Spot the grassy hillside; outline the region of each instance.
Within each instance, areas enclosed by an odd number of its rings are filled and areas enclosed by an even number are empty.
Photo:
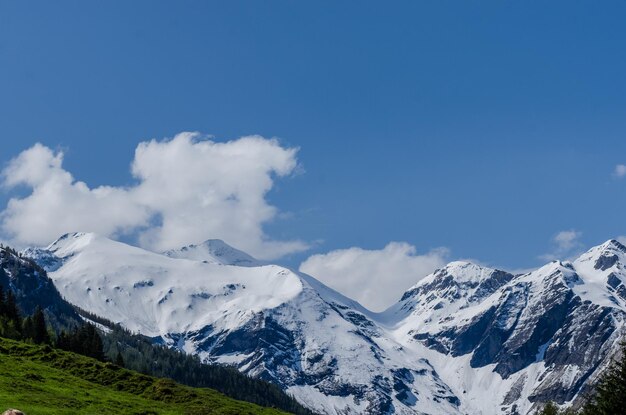
[[[192,415],[215,414],[249,415],[256,414],[271,415],[285,413],[279,411],[233,400],[213,390],[183,386],[166,379],[158,379],[79,355],[54,349],[48,346],[38,346],[1,338],[0,340],[0,412],[10,407],[21,409],[29,415],[50,414],[130,414],[161,414]]]

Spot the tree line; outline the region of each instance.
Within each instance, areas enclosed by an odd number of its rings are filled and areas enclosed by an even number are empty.
[[[179,383],[194,387],[204,387],[214,389],[230,397],[268,407],[274,407],[298,415],[315,415],[312,411],[304,407],[293,398],[276,385],[259,379],[252,378],[241,373],[234,367],[203,363],[198,356],[187,354],[163,345],[155,345],[153,339],[132,333],[118,325],[108,323],[102,318],[97,322],[106,326],[111,330],[103,337],[105,354],[112,361],[120,360],[124,362],[127,368],[138,372],[157,377],[167,377]]]
[[[109,333],[101,333],[93,323],[86,323],[69,330],[62,330],[55,336],[46,323],[45,313],[38,306],[32,316],[22,317],[11,290],[4,291],[0,284],[0,336],[37,344],[47,344],[60,349],[80,354],[156,377],[167,378],[189,386],[211,388],[233,398],[268,407],[275,407],[299,415],[313,415],[314,413],[304,407],[274,384],[243,375],[234,368],[202,363],[199,358],[164,346],[155,345],[150,339],[132,333],[113,323],[80,310],[90,320],[111,328]]]
[[[60,349],[77,353],[103,361],[107,360],[104,353],[102,338],[94,325],[89,323],[78,326],[68,331],[63,330],[56,336],[46,322],[46,318],[42,308],[38,305],[33,314],[25,317],[21,313],[12,290],[5,291],[0,284],[0,336],[7,338],[38,344],[47,344]]]
[[[17,340],[29,341],[38,344],[51,344],[51,335],[47,326],[44,313],[41,307],[37,307],[33,315],[23,318],[17,305],[15,296],[10,289],[5,293],[3,288],[0,284],[0,336]]]

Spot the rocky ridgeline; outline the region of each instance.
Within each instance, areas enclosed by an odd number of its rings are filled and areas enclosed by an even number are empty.
[[[246,374],[275,382],[313,410],[327,414],[524,414],[533,413],[541,403],[551,399],[562,405],[576,405],[617,351],[623,334],[626,308],[626,247],[613,240],[590,250],[573,262],[554,261],[530,273],[517,275],[465,262],[454,262],[428,276],[406,292],[398,303],[383,313],[373,313],[309,276],[273,265],[256,264],[252,257],[216,242],[159,255],[90,234],[70,234],[32,256],[43,268],[48,264],[51,278],[63,296],[76,305],[154,338],[156,342],[199,355],[205,361],[233,365]]]

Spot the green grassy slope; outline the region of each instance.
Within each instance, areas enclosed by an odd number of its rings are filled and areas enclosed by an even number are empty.
[[[0,338],[0,413],[9,407],[18,408],[29,415],[50,414],[60,415],[87,414],[101,415],[108,414],[161,414],[192,415],[215,414],[250,415],[256,414],[271,415],[285,413],[276,410],[234,400],[210,389],[193,388],[177,384],[171,380],[154,378],[75,354],[62,351],[46,346],[38,346]]]

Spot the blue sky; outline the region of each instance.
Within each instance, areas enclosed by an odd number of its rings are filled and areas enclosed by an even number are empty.
[[[476,258],[493,265],[522,268],[541,264],[540,256],[558,249],[553,239],[560,231],[577,230],[577,248],[625,234],[626,180],[613,175],[617,165],[626,163],[626,4],[622,2],[464,2],[460,1],[364,2],[140,2],[34,2],[0,1],[0,162],[4,165],[36,142],[64,153],[63,167],[91,187],[134,185],[130,167],[138,142],[175,136],[181,131],[199,131],[223,142],[252,134],[279,138],[283,148],[298,147],[299,173],[277,179],[266,200],[283,213],[262,225],[267,235],[278,240],[303,240],[313,246],[308,251],[287,255],[283,261],[294,266],[312,254],[354,247],[379,250],[392,241],[406,242],[422,253],[437,247],[447,247],[450,258]],[[0,205],[24,190],[4,188]]]

